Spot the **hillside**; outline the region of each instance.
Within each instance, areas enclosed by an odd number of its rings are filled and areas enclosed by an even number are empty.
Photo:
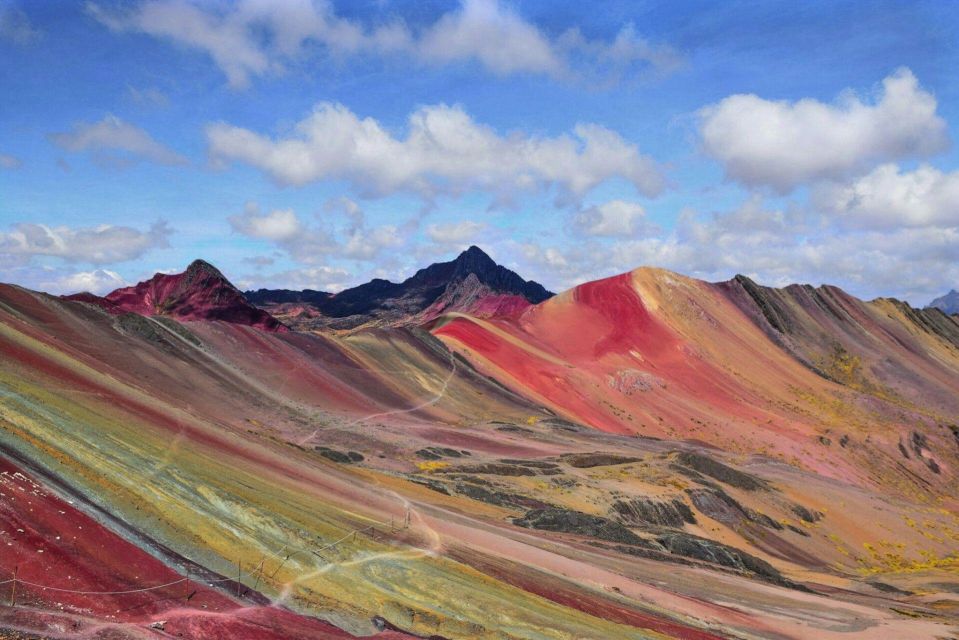
[[[66,300],[8,285],[0,286],[0,443],[9,489],[31,504],[0,509],[0,530],[12,533],[0,567],[25,579],[5,623],[43,637],[67,625],[107,624],[116,638],[136,638],[158,620],[185,637],[255,637],[264,626],[280,637],[340,637],[369,635],[459,638],[936,638],[953,636],[958,611],[949,593],[957,566],[959,439],[959,349],[955,319],[890,300],[860,301],[832,287],[769,289],[744,279],[712,284],[645,267],[499,313],[470,314],[444,307],[421,326],[376,326],[347,332],[269,331],[202,311],[187,313],[190,285],[219,273],[194,262],[186,276],[155,279],[103,299]],[[420,282],[449,282],[450,267],[422,275]],[[105,590],[110,600],[87,597]]]
[[[250,302],[275,314],[300,329],[316,329],[320,328],[351,329],[362,326],[391,326],[421,324],[444,313],[456,311],[485,316],[516,312],[547,299],[553,294],[535,282],[525,280],[512,271],[497,264],[480,248],[472,246],[452,261],[428,265],[400,283],[379,279],[332,294],[315,291],[264,290],[248,291],[245,295]]]

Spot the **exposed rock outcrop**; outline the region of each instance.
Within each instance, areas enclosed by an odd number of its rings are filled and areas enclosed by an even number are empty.
[[[294,304],[298,314],[289,320],[304,328],[320,328],[349,329],[369,325],[398,325],[423,324],[443,314],[455,311],[466,312],[480,317],[515,313],[549,298],[554,295],[536,282],[525,280],[514,272],[497,264],[477,246],[472,246],[452,261],[434,264],[418,271],[414,275],[399,283],[379,279],[332,294],[318,291],[260,290],[247,292],[248,299],[265,309],[281,311]],[[316,313],[302,313],[303,306],[311,309]]]
[[[623,523],[632,526],[652,526],[680,528],[685,524],[696,524],[696,518],[688,505],[680,499],[675,499],[668,501],[658,501],[647,498],[634,498],[627,500],[618,500],[612,503],[611,512]]]
[[[616,543],[644,545],[644,541],[623,524],[603,517],[560,508],[532,509],[522,517],[514,519],[513,523],[521,527],[565,533],[575,534]]]

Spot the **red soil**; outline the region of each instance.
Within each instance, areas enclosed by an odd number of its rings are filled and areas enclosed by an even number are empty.
[[[9,580],[17,569],[16,606],[27,612],[50,610],[138,627],[165,620],[165,633],[186,638],[230,637],[238,640],[304,638],[350,638],[354,636],[328,624],[278,607],[244,604],[198,581],[189,580],[133,544],[109,530],[7,460],[0,457],[0,581]],[[4,605],[10,602],[12,583],[0,586]],[[411,636],[396,632],[385,632],[377,638],[406,638]],[[169,585],[158,589],[135,591],[150,586]],[[129,593],[81,593],[77,592],[125,592]],[[38,584],[64,591],[40,588]]]
[[[288,331],[287,327],[266,312],[251,305],[237,289],[215,268],[203,261],[194,261],[184,273],[169,275],[158,273],[151,279],[130,287],[117,289],[104,298],[119,310],[147,315],[166,315],[185,320],[219,320],[252,326],[268,331]]]
[[[657,431],[661,424],[685,425],[692,419],[704,421],[720,416],[737,419],[766,420],[756,408],[742,401],[750,393],[725,371],[698,355],[696,348],[647,308],[634,286],[632,274],[628,273],[582,285],[566,294],[530,308],[517,318],[495,318],[485,324],[460,316],[434,329],[434,334],[461,344],[493,366],[489,373],[513,381],[522,393],[527,393],[568,416],[606,431],[621,433]],[[644,375],[662,384],[656,393],[625,395],[612,388],[619,372]],[[511,339],[498,335],[493,329],[504,331]]]

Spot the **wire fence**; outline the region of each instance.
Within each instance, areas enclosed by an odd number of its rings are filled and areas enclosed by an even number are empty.
[[[186,583],[202,583],[211,587],[225,583],[236,583],[236,597],[249,593],[250,588],[243,584],[244,578],[256,579],[252,590],[255,591],[261,581],[274,582],[275,577],[290,558],[301,553],[310,553],[325,561],[321,553],[335,548],[348,540],[355,540],[358,534],[372,534],[372,539],[376,539],[377,525],[369,525],[365,527],[350,530],[343,537],[316,548],[285,546],[278,552],[265,556],[252,571],[243,572],[241,562],[236,563],[238,569],[236,578],[230,577],[202,580],[195,579],[189,575],[167,583],[126,590],[75,590],[32,582],[18,577],[18,568],[15,568],[13,578],[0,581],[0,586],[11,584],[9,605],[16,607],[17,586],[21,585],[42,591],[91,596],[106,596],[125,595],[155,591]],[[392,517],[389,522],[377,522],[384,531],[388,528],[391,534],[411,528],[411,512],[408,508],[402,526],[397,527]],[[268,578],[265,573],[264,569],[267,559],[279,558],[286,550],[290,551]]]

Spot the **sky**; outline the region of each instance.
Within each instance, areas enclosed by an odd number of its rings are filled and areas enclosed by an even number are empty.
[[[742,273],[768,285],[833,283],[863,298],[894,296],[921,306],[959,284],[959,5],[948,2],[617,2],[241,0],[237,2],[0,0],[0,280],[55,293],[104,292],[205,258],[241,288],[307,288],[335,291],[381,276],[396,282],[475,243],[501,263],[554,291],[649,264],[715,282]]]

